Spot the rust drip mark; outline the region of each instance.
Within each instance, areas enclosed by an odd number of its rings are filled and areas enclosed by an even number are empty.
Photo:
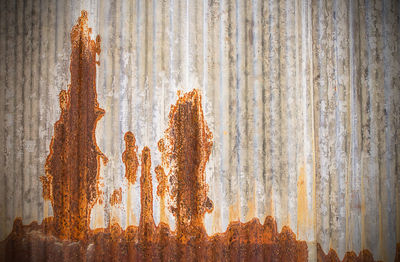
[[[51,201],[53,206],[55,229],[56,235],[62,239],[83,239],[89,228],[90,211],[96,201],[98,190],[97,182],[99,174],[100,158],[106,163],[107,159],[97,146],[95,134],[96,124],[105,113],[99,106],[97,99],[96,86],[96,55],[100,55],[100,37],[96,36],[96,40],[92,40],[90,36],[91,30],[88,26],[87,11],[82,11],[77,23],[71,30],[71,59],[70,63],[71,81],[67,91],[61,90],[59,98],[61,112],[60,119],[55,123],[54,132],[50,146],[50,153],[47,158],[45,166],[46,176],[41,180],[45,188],[51,179],[52,195]],[[46,188],[46,192],[51,191]]]
[[[165,209],[165,200],[166,194],[168,191],[168,184],[167,177],[162,166],[158,165],[155,169],[156,176],[158,183],[157,190],[157,194],[160,198],[160,221],[164,223],[168,223],[166,214]]]
[[[153,195],[152,191],[153,189],[152,185],[151,164],[151,159],[150,150],[147,146],[143,148],[141,156],[141,175],[140,179],[141,205],[141,209],[140,222],[139,227],[145,227],[149,226],[154,227],[153,210]]]
[[[147,146],[143,148],[141,155],[141,174],[140,181],[141,203],[141,211],[139,225],[139,240],[143,245],[142,249],[140,253],[140,261],[151,261],[152,251],[152,245],[155,229],[155,225],[153,217],[153,193],[151,169],[151,157],[150,150]]]
[[[212,135],[204,119],[203,111],[201,105],[201,94],[195,89],[179,97],[176,105],[172,105],[169,115],[169,126],[166,131],[160,147],[162,155],[162,159],[169,164],[169,170],[170,194],[172,202],[170,209],[176,219],[178,238],[184,242],[190,234],[195,233],[198,229],[203,227],[203,220],[205,212],[211,212],[213,209],[213,202],[207,197],[208,186],[205,179],[205,167],[210,155],[212,146]]]
[[[111,206],[113,206],[120,205],[122,202],[122,189],[120,188],[114,190],[112,196],[111,194],[110,202]]]
[[[125,176],[130,184],[134,184],[136,181],[136,176],[139,163],[138,161],[137,152],[138,147],[136,145],[136,140],[134,135],[132,132],[128,131],[129,132],[126,132],[124,137],[125,143],[125,151],[124,151],[122,156],[122,160],[125,165],[126,171]]]
[[[136,140],[134,135],[131,131],[126,132],[124,137],[125,143],[125,150],[122,155],[122,160],[125,166],[125,176],[128,181],[127,196],[127,224],[130,225],[136,223],[136,219],[132,209],[132,197],[131,186],[136,182],[137,176],[137,172],[139,164],[137,154],[138,147],[136,145]]]

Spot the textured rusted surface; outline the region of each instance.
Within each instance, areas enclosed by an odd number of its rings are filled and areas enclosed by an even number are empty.
[[[204,231],[196,237],[191,239],[185,244],[175,238],[174,232],[170,231],[169,227],[163,223],[156,227],[141,232],[142,224],[139,228],[131,226],[123,231],[117,223],[106,229],[92,231],[88,232],[88,241],[81,241],[61,240],[53,236],[51,231],[52,221],[46,220],[40,226],[36,222],[24,227],[20,218],[15,220],[13,230],[6,240],[0,243],[0,248],[5,251],[4,256],[0,257],[0,261],[29,261],[33,256],[36,261],[164,261],[307,261],[307,244],[303,241],[297,241],[295,235],[288,227],[284,227],[280,233],[277,231],[276,222],[272,217],[267,217],[263,226],[256,218],[246,223],[232,222],[226,232],[208,237]]]
[[[111,194],[110,203],[112,206],[119,205],[122,203],[122,188],[118,188],[120,189],[115,189],[112,195]]]
[[[125,176],[127,179],[129,183],[133,184],[136,182],[136,178],[138,166],[139,164],[137,155],[137,151],[136,140],[134,134],[129,131],[125,134],[124,138],[125,142],[125,150],[122,155],[122,160],[125,165]]]
[[[375,261],[373,257],[373,256],[369,250],[363,250],[360,252],[358,256],[355,252],[351,251],[352,252],[346,252],[344,257],[343,260],[340,260],[335,250],[330,249],[328,253],[329,254],[325,254],[320,245],[321,244],[317,244],[317,261],[324,262],[341,262],[339,261],[348,262],[371,262]]]
[[[106,113],[98,106],[96,87],[96,55],[100,54],[100,37],[98,36],[95,41],[90,38],[91,29],[87,25],[87,12],[83,11],[78,23],[73,27],[70,35],[72,48],[70,69],[71,75],[71,82],[67,91],[60,91],[60,104],[61,112],[60,119],[55,123],[54,134],[50,146],[50,153],[45,164],[46,178],[41,181],[51,181],[53,196],[51,200],[53,206],[56,235],[63,239],[82,239],[88,229],[91,209],[96,201],[97,193],[97,181],[99,173],[100,160],[107,161],[107,159],[97,146],[95,132],[97,121]]]
[[[157,194],[160,198],[160,222],[167,222],[166,212],[165,207],[166,194],[168,193],[168,182],[167,177],[164,170],[162,166],[158,165],[155,169],[156,176],[158,183],[157,190]]]
[[[41,175],[40,180],[42,184],[42,195],[44,200],[51,200],[53,199],[52,188],[52,176],[50,175],[45,175],[47,176],[42,176]]]
[[[185,94],[179,98],[176,104],[172,106],[169,115],[169,127],[165,132],[165,136],[159,147],[162,154],[162,159],[166,159],[169,164],[169,168],[170,194],[172,199],[172,203],[170,209],[176,218],[178,238],[184,242],[187,240],[184,236],[196,231],[198,227],[203,227],[204,213],[213,211],[213,202],[207,197],[208,189],[205,176],[205,167],[211,153],[212,141],[212,135],[204,119],[201,101],[201,97],[198,90],[194,90]]]
[[[153,212],[153,189],[152,185],[151,164],[151,157],[150,150],[147,146],[142,150],[141,157],[141,172],[140,183],[141,199],[140,197],[141,205],[141,211],[140,222],[139,227],[145,231],[149,231],[149,234],[151,234],[150,231],[152,231],[154,227]],[[149,242],[152,236],[150,235],[148,240]],[[145,232],[144,233],[145,235],[149,235]]]

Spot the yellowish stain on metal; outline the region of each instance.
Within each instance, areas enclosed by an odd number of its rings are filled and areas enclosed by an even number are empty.
[[[168,224],[168,220],[165,210],[166,206],[165,205],[165,196],[161,196],[160,199],[160,222],[162,222]]]
[[[216,206],[213,212],[214,213],[212,223],[212,231],[215,232],[222,232],[221,227],[221,222],[220,224],[221,218],[221,211],[219,205],[216,205]]]
[[[137,221],[132,208],[133,208],[132,197],[133,199],[133,189],[131,183],[128,182],[127,197],[127,209],[126,213],[127,217],[127,226],[134,225],[138,226],[137,225]]]
[[[51,205],[51,201],[47,199],[44,199],[44,218],[50,217],[49,216],[49,205]]]
[[[246,215],[246,221],[250,221],[252,219],[256,216],[256,211],[255,194],[255,189],[253,192],[253,195],[247,203],[248,211]]]
[[[238,221],[240,219],[240,215],[238,201],[236,200],[233,204],[229,206],[229,219],[230,223],[232,221]]]
[[[94,218],[93,228],[103,228],[105,227],[104,216],[104,204],[99,204],[97,201],[96,203],[92,209],[92,211],[91,213]]]
[[[111,206],[111,217],[110,221],[111,221],[110,223],[111,225],[116,224],[122,225],[121,224],[120,211],[118,207],[119,206]]]
[[[302,237],[303,238],[305,237],[301,234],[305,234],[311,228],[310,222],[313,221],[309,218],[311,213],[308,207],[307,200],[307,187],[305,179],[305,169],[304,165],[300,167],[299,176],[297,184],[298,205],[297,206],[297,237]]]

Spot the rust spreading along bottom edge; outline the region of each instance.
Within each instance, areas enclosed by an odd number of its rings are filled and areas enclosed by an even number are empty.
[[[246,223],[231,222],[225,232],[208,236],[204,227],[198,229],[197,233],[189,237],[186,243],[179,242],[175,232],[170,230],[169,225],[162,223],[151,228],[146,227],[144,234],[140,233],[143,229],[136,226],[130,226],[124,230],[117,224],[101,229],[89,230],[86,238],[79,241],[61,240],[53,235],[54,225],[52,217],[46,218],[40,225],[36,222],[26,225],[22,225],[22,219],[18,218],[14,221],[13,230],[6,239],[0,242],[0,261],[121,261],[308,261],[308,249],[305,241],[296,240],[296,236],[289,227],[284,226],[281,232],[277,232],[277,226],[274,218],[268,216],[262,226],[257,217]],[[346,252],[343,261],[374,261],[373,256],[368,250],[363,250],[357,255],[353,252]],[[317,261],[340,261],[335,251],[331,249],[326,255],[323,251],[321,246],[317,243]],[[400,261],[400,243],[398,243],[395,261]]]

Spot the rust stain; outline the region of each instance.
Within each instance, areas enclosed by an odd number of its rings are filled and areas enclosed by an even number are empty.
[[[202,226],[205,212],[211,212],[213,208],[213,203],[207,196],[208,187],[205,180],[205,167],[210,155],[212,146],[212,135],[204,119],[203,111],[201,105],[201,97],[197,89],[180,96],[176,104],[171,106],[169,117],[169,126],[162,141],[162,158],[166,159],[170,163],[174,163],[169,172],[170,190],[172,201],[170,209],[176,219],[177,230],[178,238],[184,242],[187,240],[185,236],[198,231]]]
[[[119,205],[122,203],[122,188],[118,188],[120,189],[115,189],[112,194],[110,199],[110,203],[112,206]]]
[[[89,230],[87,241],[61,240],[53,236],[53,222],[51,218],[44,220],[40,226],[35,222],[25,226],[20,218],[15,220],[13,230],[5,241],[0,242],[0,248],[6,251],[4,256],[0,257],[0,261],[28,261],[34,254],[36,261],[307,261],[307,245],[305,241],[297,241],[295,235],[288,227],[284,227],[279,234],[275,220],[269,216],[262,225],[256,217],[247,223],[231,222],[226,231],[212,236],[207,236],[205,232],[197,237],[189,239],[186,244],[180,242],[166,224],[162,223],[158,226],[149,227],[150,232],[143,228],[143,223],[140,227],[130,226],[124,231],[118,224],[112,224],[109,228]]]
[[[124,151],[122,156],[122,160],[125,165],[126,171],[125,176],[130,184],[134,184],[136,181],[136,176],[139,163],[138,161],[137,152],[138,147],[136,145],[136,140],[134,135],[131,131],[127,131],[124,137],[125,143],[125,151]]]
[[[396,247],[396,251],[395,262],[400,262],[400,243],[397,243]]]
[[[155,225],[153,217],[153,193],[151,169],[151,157],[150,150],[147,146],[143,148],[141,156],[141,174],[140,181],[141,203],[141,211],[139,225],[139,240],[142,246],[140,254],[140,261],[151,261],[152,255],[152,246],[154,235],[155,229]]]
[[[231,205],[229,207],[229,221],[238,221],[240,219],[239,208],[240,208],[239,205],[238,200],[234,200],[236,201]]]
[[[53,137],[50,146],[50,151],[45,164],[46,177],[41,180],[45,188],[51,176],[52,199],[51,200],[54,212],[55,231],[57,236],[63,239],[82,239],[89,228],[90,211],[96,201],[97,195],[97,181],[99,173],[100,157],[105,163],[107,159],[97,146],[95,132],[97,122],[106,112],[98,106],[96,87],[96,55],[100,54],[100,39],[98,35],[95,41],[91,39],[87,21],[87,12],[83,10],[77,24],[71,30],[71,62],[70,66],[71,82],[67,91],[61,91],[59,96],[61,112],[60,118],[55,124]]]
[[[246,220],[249,221],[256,216],[256,210],[255,195],[255,191],[254,191],[252,196],[248,202],[247,200],[247,206],[248,210],[246,216]]]
[[[48,174],[44,176],[39,177],[42,184],[42,195],[44,200],[49,200],[53,199],[52,188],[52,176]]]
[[[122,155],[122,160],[125,166],[125,176],[128,181],[127,198],[127,225],[136,224],[136,218],[133,212],[132,207],[132,185],[136,182],[137,176],[137,172],[139,164],[137,154],[138,147],[136,145],[136,140],[134,135],[131,131],[126,132],[124,137],[125,143],[125,150]]]
[[[141,159],[141,174],[140,181],[141,203],[141,209],[140,222],[139,227],[142,228],[149,229],[153,230],[154,225],[153,212],[153,194],[152,189],[153,189],[152,185],[151,164],[151,157],[150,150],[147,146],[142,150]]]
[[[373,257],[373,256],[369,250],[363,250],[359,253],[358,257],[355,252],[351,251],[352,252],[346,252],[344,257],[342,261],[345,262],[371,262],[375,261]],[[322,262],[340,262],[341,260],[339,259],[337,254],[335,250],[331,249],[329,250],[328,254],[325,254],[321,247],[319,243],[317,245],[317,261]]]
[[[298,230],[297,235],[298,237],[303,236],[304,236],[307,228],[309,228],[310,224],[309,214],[309,210],[307,202],[307,187],[305,179],[305,170],[304,166],[300,166],[300,172],[297,185],[297,193],[298,197],[297,212],[297,218]]]
[[[205,178],[205,167],[210,155],[212,146],[212,134],[205,121],[201,104],[201,95],[197,89],[179,96],[177,103],[171,106],[169,117],[169,125],[158,145],[162,158],[162,164],[154,168],[158,182],[157,193],[163,204],[168,192],[172,202],[170,209],[176,218],[177,232],[172,232],[166,222],[165,207],[161,206],[161,223],[156,227],[153,216],[153,193],[150,149],[146,146],[142,149],[141,158],[140,196],[141,210],[139,226],[128,226],[125,231],[112,218],[108,227],[92,230],[89,227],[90,212],[95,202],[99,205],[102,196],[98,186],[100,158],[106,163],[107,159],[97,146],[95,135],[96,122],[106,113],[98,105],[95,83],[96,75],[96,54],[100,54],[100,37],[95,41],[90,39],[90,30],[87,25],[87,14],[84,10],[81,16],[71,32],[72,53],[71,58],[71,84],[67,91],[61,91],[60,98],[61,116],[55,125],[48,158],[45,165],[46,175],[41,178],[43,186],[43,198],[51,200],[55,216],[43,220],[42,225],[35,222],[23,226],[21,218],[15,219],[13,229],[8,238],[0,243],[0,251],[4,251],[4,256],[0,256],[0,261],[28,261],[33,257],[38,261],[239,261],[308,261],[307,242],[297,240],[296,235],[288,226],[284,226],[279,234],[275,219],[268,215],[262,225],[256,217],[245,223],[232,221],[225,232],[207,236],[203,223],[205,212],[213,212],[213,202],[207,197],[208,189]],[[136,182],[136,174],[139,166],[136,142],[133,133],[127,132],[124,137],[126,146],[122,159],[125,165],[128,184],[128,215],[130,206],[129,187]],[[300,171],[298,187],[299,202],[298,223],[308,225],[306,189],[304,167]],[[373,261],[372,253],[364,249],[357,257],[354,252],[347,252],[344,261]],[[318,261],[339,261],[336,252],[332,249],[326,256],[318,243],[317,248]],[[122,203],[122,188],[113,191],[110,201],[112,208]],[[229,207],[230,219],[239,219],[238,202]],[[248,215],[254,213],[255,207],[251,201]],[[400,245],[397,244],[396,261],[399,261]],[[274,212],[273,200],[271,196],[271,212]]]
[[[162,166],[158,165],[155,169],[156,176],[158,183],[157,190],[157,194],[160,198],[160,221],[165,223],[169,223],[168,222],[165,209],[165,200],[166,194],[168,191],[168,182],[167,177],[164,170]]]

